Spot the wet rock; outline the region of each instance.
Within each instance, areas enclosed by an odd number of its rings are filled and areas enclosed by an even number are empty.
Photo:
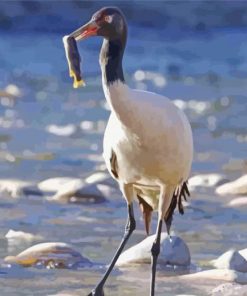
[[[72,268],[78,266],[86,265],[90,264],[90,261],[82,256],[79,252],[73,249],[73,247],[65,243],[56,242],[54,243],[43,243],[35,245],[18,254],[17,256],[9,256],[4,259],[5,262],[11,264],[16,264],[21,265],[26,267],[35,266],[43,266],[49,268]]]
[[[188,281],[189,280],[195,281],[204,280],[202,281],[209,280],[234,282],[241,284],[247,284],[247,273],[244,273],[233,270],[227,269],[210,269],[212,270],[207,270],[194,273],[190,274],[182,275],[177,278]]]
[[[222,284],[213,289],[212,292],[211,296],[246,296],[247,294],[247,286],[234,283],[225,283],[223,284]]]
[[[236,198],[232,200],[228,203],[228,206],[239,207],[243,206],[247,206],[247,196],[243,197]]]
[[[98,184],[87,184],[81,180],[79,179],[75,179],[71,181],[66,183],[62,186],[61,187],[56,194],[49,199],[50,200],[58,201],[63,202],[69,202],[67,201],[75,202],[82,201],[82,199],[87,199],[87,201],[96,202],[103,202],[105,199],[105,195],[103,191],[96,185]]]
[[[0,181],[0,194],[1,194],[13,197],[13,198],[17,198],[23,195],[41,195],[43,194],[38,187],[34,184],[30,182],[20,180],[10,179],[3,179],[1,180]]]
[[[17,241],[19,242],[20,240],[24,241],[28,241],[41,240],[42,238],[42,236],[36,235],[29,233],[21,231],[16,231],[11,229],[6,233],[5,238],[7,238],[9,242]]]
[[[69,136],[73,135],[76,131],[76,129],[77,129],[75,125],[71,124],[63,125],[61,126],[53,124],[46,127],[46,131],[52,134],[59,136]]]
[[[217,194],[222,195],[240,195],[247,194],[247,174],[246,174],[236,180],[222,185],[218,187],[217,186],[216,192]]]
[[[23,95],[21,90],[18,86],[13,84],[10,84],[6,86],[5,91],[10,95],[17,98],[17,97],[21,97]]]
[[[240,250],[239,252],[241,256],[245,258],[246,261],[247,259],[247,248]]]
[[[102,172],[97,172],[89,176],[85,179],[85,182],[88,184],[95,184],[98,189],[102,194],[104,197],[108,197],[112,196],[118,192],[119,194],[119,186],[117,182],[108,174],[110,173]]]
[[[170,241],[169,237],[166,233],[162,233],[161,238],[161,247],[160,254],[158,258],[158,263],[162,265],[188,266],[190,265],[190,253],[188,247],[184,241],[180,238],[176,236],[172,236]],[[120,266],[129,264],[133,264],[150,263],[151,254],[150,251],[156,235],[153,235],[148,237],[138,244],[134,246],[122,253],[117,262],[117,265]]]
[[[223,183],[227,181],[226,177],[224,175],[218,174],[200,174],[195,176],[194,176],[189,179],[189,185],[192,190],[196,189],[198,187],[213,187]]]
[[[38,188],[42,191],[49,193],[56,193],[61,187],[62,186],[69,182],[73,180],[75,180],[75,178],[69,177],[58,177],[54,178],[50,178],[40,182],[39,184],[38,182]],[[79,178],[78,180],[80,180]]]
[[[235,250],[229,250],[223,254],[217,259],[210,262],[214,265],[213,266],[219,269],[230,269],[241,272],[247,272],[247,263],[246,259],[237,251]]]
[[[89,184],[97,183],[98,184],[102,184],[110,186],[117,188],[118,188],[118,183],[108,174],[110,173],[104,172],[97,172],[92,174],[85,179],[85,182]]]

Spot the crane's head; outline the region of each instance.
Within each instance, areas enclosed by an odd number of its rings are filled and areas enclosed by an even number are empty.
[[[118,8],[112,7],[105,7],[96,12],[92,17],[90,21],[75,31],[70,34],[70,36],[75,38],[78,42],[79,41],[91,36],[101,36],[108,40],[112,40],[117,39],[121,36],[126,34],[126,22],[124,17],[122,13]]]

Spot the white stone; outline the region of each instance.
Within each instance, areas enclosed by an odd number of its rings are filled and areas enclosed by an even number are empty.
[[[219,269],[230,269],[235,270],[241,272],[247,272],[247,262],[246,260],[238,251],[234,250],[229,250],[223,254],[218,258],[215,260],[214,260],[210,262],[214,265],[213,266]]]
[[[243,197],[236,198],[232,200],[228,203],[228,206],[239,207],[243,206],[247,206],[247,196]]]
[[[76,126],[72,124],[62,125],[61,126],[53,124],[46,127],[46,131],[52,134],[59,136],[70,136],[76,132]]]
[[[87,177],[85,180],[86,183],[91,184],[95,183],[100,184],[111,186],[117,188],[118,188],[118,183],[110,176],[108,172],[96,172]]]
[[[216,193],[220,195],[240,195],[247,194],[247,174],[239,178],[234,181],[224,184],[216,188]]]
[[[0,182],[0,193],[4,195],[10,196],[14,198],[17,198],[23,195],[42,195],[42,193],[35,184],[25,181],[13,179],[1,179]]]
[[[244,260],[247,260],[247,248],[240,250],[239,252],[241,255],[242,256],[246,259]]]
[[[42,265],[48,268],[67,268],[72,267],[78,264],[90,264],[90,261],[82,256],[79,252],[73,249],[73,247],[65,243],[57,242],[53,242],[51,243],[41,243],[33,246],[20,253],[16,256],[8,256],[3,260],[7,263],[12,264],[18,264],[24,266],[29,266]]]
[[[13,84],[10,84],[6,86],[5,91],[10,95],[14,97],[21,97],[22,95],[22,93],[18,86],[17,86]]]
[[[73,180],[75,180],[75,178],[69,177],[57,177],[53,178],[50,178],[40,182],[39,184],[38,182],[38,187],[41,191],[53,193],[56,193],[61,187],[62,186],[69,182]],[[78,180],[80,180],[79,178]]]
[[[213,289],[212,292],[211,296],[246,296],[247,294],[247,286],[234,283],[225,283],[223,284],[222,284]]]
[[[217,281],[221,281],[234,282],[241,284],[247,284],[247,273],[238,272],[234,270],[226,269],[210,269],[212,270],[207,270],[189,274],[178,276],[178,279],[181,279],[186,281],[191,280],[209,280],[213,281],[213,280]]]
[[[225,176],[220,174],[216,174],[216,173],[214,174],[201,174],[194,176],[189,179],[189,185],[192,190],[198,187],[213,187],[218,185],[226,180]]]
[[[170,240],[166,233],[162,233],[161,238],[161,248],[160,253],[158,259],[158,263],[163,265],[170,264],[168,265],[185,266],[190,266],[190,253],[188,248],[184,241],[180,238],[176,236],[172,236]],[[148,237],[138,244],[130,248],[121,254],[116,264],[119,266],[130,264],[150,263],[151,257],[151,253],[150,251],[156,235],[153,235]]]
[[[6,233],[5,237],[10,241],[14,240],[19,241],[19,240],[30,241],[38,240],[42,239],[42,236],[36,235],[29,233],[21,231],[16,231],[11,229]]]
[[[99,189],[97,185],[98,184],[87,184],[81,180],[79,179],[75,179],[71,181],[64,184],[58,191],[50,200],[54,200],[64,202],[71,201],[75,201],[78,199],[82,198],[86,198],[93,201],[102,201],[105,197],[105,196],[104,192]]]

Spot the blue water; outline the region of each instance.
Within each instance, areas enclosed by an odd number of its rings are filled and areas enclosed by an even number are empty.
[[[0,99],[0,178],[13,178],[39,181],[50,177],[65,176],[83,177],[97,170],[104,170],[105,166],[101,157],[103,132],[109,113],[106,107],[102,90],[98,58],[101,40],[94,37],[79,44],[79,49],[83,60],[82,69],[83,76],[87,84],[85,88],[74,90],[68,72],[62,41],[62,33],[47,34],[43,32],[27,33],[16,34],[2,33],[0,45],[0,90],[11,84],[15,84],[23,94],[16,99],[7,101]],[[168,96],[184,109],[189,118],[193,128],[195,151],[192,173],[211,172],[224,172],[228,178],[239,176],[246,168],[245,164],[247,144],[246,114],[247,108],[247,46],[245,29],[214,29],[199,33],[188,31],[180,32],[144,27],[132,23],[130,31],[124,62],[126,80],[131,87],[151,90]],[[120,238],[119,230],[125,223],[124,201],[120,199],[109,204],[97,205],[96,210],[103,213],[96,223],[82,223],[77,217],[92,217],[95,213],[95,206],[61,205],[50,205],[41,198],[36,200],[2,201],[0,222],[1,228],[0,253],[2,257],[22,250],[22,245],[10,251],[3,235],[11,228],[41,233],[47,241],[62,241],[71,242],[92,259],[104,263],[108,262]],[[220,254],[223,248],[235,246],[244,248],[246,240],[244,222],[246,217],[241,210],[228,210],[221,204],[216,203],[213,192],[208,192],[204,195],[197,194],[199,212],[189,211],[187,218],[176,217],[174,227],[177,233],[183,236],[190,247],[195,265],[200,265],[199,261]],[[31,269],[22,274],[28,279],[19,290],[19,274],[6,273],[7,282],[2,281],[5,295],[33,295],[32,290],[38,287],[36,295],[45,295],[65,290],[75,295],[80,295],[81,286],[88,290],[95,282],[102,270],[66,271],[39,271]],[[149,276],[147,270],[141,270],[140,275],[146,283],[131,281],[131,273],[125,278],[122,274],[115,273],[109,283],[111,295],[138,295],[143,295]],[[184,285],[174,285],[175,279],[167,279],[165,288],[159,283],[160,296],[165,291],[171,295],[184,292]],[[74,130],[70,135],[64,136],[55,135],[48,130],[51,125],[65,126],[70,124]],[[200,288],[188,284],[185,292],[206,295],[207,285]],[[137,242],[144,237],[144,232],[140,230],[131,243]],[[144,71],[145,79],[138,80],[137,70]],[[94,230],[104,226],[107,233]],[[107,249],[108,237],[112,240],[111,248]],[[237,217],[233,226],[227,227],[232,221],[233,216]],[[209,251],[205,245],[205,240],[212,245]],[[143,229],[143,224],[139,223],[139,229]]]

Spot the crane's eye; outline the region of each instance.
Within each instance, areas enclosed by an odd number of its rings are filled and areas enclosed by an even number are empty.
[[[111,23],[112,21],[112,16],[107,15],[107,16],[104,17],[104,21],[108,22],[106,23]]]

